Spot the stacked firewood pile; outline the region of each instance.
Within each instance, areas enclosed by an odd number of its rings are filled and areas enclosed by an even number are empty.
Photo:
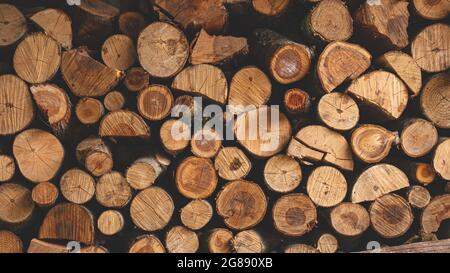
[[[450,9],[448,0],[303,0],[220,0],[24,1],[16,0],[0,2],[0,252],[71,252],[73,245],[79,243],[81,252],[239,252],[338,252],[363,251],[375,246],[390,246],[385,251],[450,251],[450,190],[450,27],[446,22]],[[213,123],[224,127],[209,129]]]

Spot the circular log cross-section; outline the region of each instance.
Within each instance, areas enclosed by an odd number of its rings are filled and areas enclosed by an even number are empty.
[[[175,155],[179,153],[188,147],[190,142],[191,132],[190,128],[187,124],[182,121],[175,119],[170,119],[163,123],[160,129],[160,135],[161,143],[164,149],[170,154]]]
[[[111,171],[113,167],[113,160],[112,153],[110,149],[103,139],[96,137],[90,137],[85,139],[78,144],[76,148],[76,157],[79,162],[93,175],[98,177]]]
[[[76,204],[82,204],[86,203],[92,199],[95,193],[95,182],[92,176],[82,170],[78,169],[70,169],[61,177],[60,184],[61,191],[63,196],[69,201]]]
[[[412,163],[409,167],[409,176],[415,181],[421,185],[426,186],[430,184],[435,180],[436,176],[436,172],[431,164],[427,163]]]
[[[132,92],[137,92],[141,90],[142,90],[148,86],[150,81],[148,72],[146,71],[141,67],[133,67],[127,71],[124,81],[124,84],[127,89]]]
[[[332,209],[330,214],[331,224],[335,231],[341,235],[349,237],[355,237],[360,235],[367,230],[370,225],[370,219],[369,214],[366,209],[362,206],[358,204],[344,202]]]
[[[446,70],[450,67],[450,43],[448,38],[450,35],[450,26],[446,24],[438,23],[425,27],[415,38],[411,44],[411,50],[412,56],[420,67],[427,72],[438,72]]]
[[[337,205],[343,201],[347,193],[347,183],[345,178],[343,174],[337,169],[333,167],[327,166],[320,166],[313,170],[311,174],[308,178],[307,185],[307,189],[308,195],[311,199],[317,206],[324,207],[333,207]]]
[[[267,250],[266,246],[263,239],[259,233],[253,230],[246,230],[240,232],[233,238],[232,242],[232,246],[236,253],[262,253]]]
[[[147,26],[139,35],[137,49],[140,62],[142,66],[151,76],[159,78],[167,78],[172,77],[178,73],[183,68],[189,57],[189,45],[187,39],[181,31],[172,25],[164,22],[156,22]]]
[[[248,175],[251,169],[251,162],[242,150],[236,147],[223,147],[219,152],[215,158],[214,166],[217,171],[219,176],[224,179],[230,181],[239,179],[244,178]]]
[[[13,60],[14,68],[18,76],[28,82],[33,84],[46,82],[52,79],[58,70],[61,62],[61,49],[58,43],[52,38],[42,33],[34,33],[26,37],[18,46],[15,52]]]
[[[101,101],[97,100],[99,99],[85,97],[79,100],[75,108],[75,112],[78,119],[82,124],[88,125],[92,125],[98,123],[104,114],[104,107]]]
[[[114,171],[101,176],[96,185],[95,195],[98,203],[105,207],[110,208],[121,208],[127,205],[130,200],[132,196],[131,189],[128,183],[121,173]]]
[[[136,59],[136,49],[134,44],[132,40],[128,36],[119,34],[118,35],[114,35],[108,38],[103,45],[101,54],[104,63],[108,66],[112,68],[124,71],[131,67],[135,63]]]
[[[0,47],[10,46],[17,42],[21,38],[24,36],[27,30],[27,22],[25,17],[20,10],[13,5],[7,4],[0,4],[0,17],[2,18],[0,24]]]
[[[412,2],[414,6],[416,12],[422,17],[429,20],[440,20],[445,18],[450,12],[450,2],[446,0],[413,0]]]
[[[440,128],[449,129],[450,127],[450,72],[443,72],[445,73],[440,73],[433,76],[430,79],[422,90],[420,100],[420,106],[424,114],[428,119],[434,123],[434,125]]]
[[[32,199],[37,206],[41,207],[49,207],[53,205],[57,200],[59,196],[58,188],[52,183],[48,182],[41,182],[43,183],[39,183],[33,188],[32,193]]]
[[[105,97],[103,103],[105,107],[108,111],[115,111],[119,110],[123,108],[125,104],[125,98],[121,92],[117,91],[111,91],[113,92],[109,92]]]
[[[251,228],[261,222],[266,213],[267,207],[267,200],[265,194],[258,184],[249,181],[239,180],[227,183],[219,193],[216,199],[216,208],[219,216],[223,217],[226,225],[231,228],[239,230]]]
[[[17,235],[12,232],[5,230],[0,230],[0,253],[8,254],[17,253],[23,253],[23,245],[22,241]]]
[[[336,253],[338,249],[339,246],[336,237],[331,234],[327,233],[325,233],[320,236],[317,242],[317,248],[320,253]]]
[[[447,139],[438,145],[435,151],[435,152],[432,163],[433,167],[438,175],[444,179],[446,180],[450,180],[450,167],[448,163],[448,161],[450,157],[450,139]]]
[[[218,178],[212,162],[208,159],[192,156],[183,160],[176,170],[176,185],[179,192],[185,197],[193,199],[201,199],[208,198],[215,190],[218,182]]]
[[[302,178],[302,173],[300,165],[296,160],[288,156],[284,155],[275,155],[269,159],[266,163],[264,170],[264,180],[270,189],[276,192],[285,193],[290,192],[297,188],[301,182]]]
[[[12,179],[15,173],[16,168],[15,165],[14,159],[12,157],[5,155],[0,155],[0,182],[4,182],[8,181]]]
[[[152,235],[144,235],[137,238],[136,239],[131,246],[129,250],[129,253],[164,253],[166,252],[164,246],[161,242],[156,236]]]
[[[208,245],[208,249],[210,253],[231,253],[232,249],[232,245],[231,245],[233,237],[233,233],[229,230],[224,228],[217,228],[213,230],[212,230],[209,235],[207,241]]]
[[[130,210],[131,218],[134,224],[143,230],[148,231],[155,231],[164,228],[169,222],[171,220],[174,209],[174,204],[170,195],[161,188],[153,186],[138,193],[131,203]]]
[[[351,146],[354,153],[360,160],[366,163],[375,163],[379,162],[385,158],[389,153],[393,144],[396,139],[396,134],[391,132],[387,130],[383,127],[376,125],[368,124],[359,126],[352,134],[351,139]]]
[[[167,166],[164,162],[161,162],[160,158],[157,154],[156,156],[152,156],[140,158],[135,161],[126,171],[125,176],[128,182],[132,188],[139,190],[145,189],[154,184],[156,180],[165,170]]]
[[[113,210],[107,210],[109,211],[104,211],[99,217],[97,221],[97,225],[100,232],[105,235],[110,236],[114,235],[120,232],[123,228],[125,223],[122,215],[119,211]]]
[[[411,208],[406,200],[395,194],[388,194],[377,199],[370,207],[370,217],[372,225],[375,231],[383,237],[386,238],[395,238],[401,236],[407,232],[411,226],[413,219]]]
[[[7,74],[9,75],[1,75],[0,80],[0,135],[12,135],[26,128],[31,122],[34,116],[34,108],[29,89],[26,83],[17,76]]]
[[[315,226],[317,222],[317,211],[315,206],[309,197],[303,194],[293,193],[295,194],[286,195],[277,200],[273,208],[272,214],[275,228],[282,233],[289,236],[301,236],[311,231]]]
[[[48,35],[57,41],[64,49],[69,50],[72,48],[72,40],[73,36],[72,31],[72,21],[70,17],[63,11],[59,9],[49,8],[37,12],[29,18],[40,27]]]
[[[332,129],[340,131],[345,131],[350,130],[355,127],[358,122],[360,117],[359,108],[355,101],[349,96],[345,94],[337,92],[333,92],[322,96],[317,107],[318,116],[323,123]]]
[[[213,209],[208,201],[204,200],[197,199],[190,202],[185,206],[181,210],[180,217],[183,224],[188,228],[192,230],[198,230],[204,227],[211,219],[213,215]]]
[[[172,93],[168,87],[161,85],[151,85],[140,92],[137,99],[137,107],[140,114],[145,118],[151,121],[155,121],[163,119],[169,115],[173,106],[174,101]]]
[[[26,188],[20,185],[13,183],[8,183],[0,185],[0,222],[6,223],[12,225],[19,225],[31,218],[34,208],[34,203],[32,199],[31,192]]]
[[[196,233],[184,227],[180,226],[175,226],[168,231],[166,235],[166,247],[169,253],[194,253],[198,251],[199,245],[199,239]]]
[[[13,153],[21,173],[29,180],[33,182],[43,182],[50,181],[56,174],[60,168],[65,154],[63,146],[55,136],[45,131],[37,129],[30,129],[19,134],[16,137],[13,144]]]
[[[304,114],[309,112],[311,108],[311,99],[308,93],[300,89],[296,88],[293,88],[286,91],[283,98],[283,102],[286,109],[289,113],[295,115]]]
[[[407,198],[410,205],[415,208],[422,209],[426,207],[430,202],[431,201],[431,197],[430,193],[426,188],[421,186],[416,185],[412,187],[411,187],[408,192],[407,194]]]
[[[194,134],[191,140],[191,150],[194,155],[199,157],[208,158],[212,158],[216,156],[220,149],[222,145],[222,141],[221,137],[218,133],[211,129],[207,130],[205,129],[201,129]]]
[[[400,134],[400,144],[401,148],[405,154],[409,156],[414,158],[421,157],[429,153],[434,147],[438,141],[438,134],[437,130],[434,125],[430,122],[426,120],[422,119],[412,119],[405,124]]]

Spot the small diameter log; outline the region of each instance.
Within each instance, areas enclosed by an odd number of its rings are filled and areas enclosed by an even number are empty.
[[[317,211],[315,206],[309,197],[303,194],[294,193],[292,194],[285,195],[278,199],[273,207],[272,214],[275,229],[285,235],[299,237],[311,231],[315,226],[317,222]]]
[[[11,180],[15,174],[16,168],[14,160],[11,156],[5,155],[1,154],[3,155],[0,155],[0,182],[5,182]]]
[[[26,188],[18,184],[12,183],[5,183],[0,185],[0,222],[5,223],[9,225],[19,225],[25,222],[31,218],[34,208],[34,203],[32,199],[31,192]]]
[[[358,122],[360,117],[360,113],[359,108],[355,101],[349,96],[345,94],[337,92],[333,92],[322,96],[317,107],[317,112],[320,119],[323,123],[332,129],[339,131],[345,131],[350,130],[354,128]]]
[[[450,127],[450,101],[447,99],[450,95],[450,73],[448,72],[433,75],[422,90],[420,101],[420,106],[422,111],[427,118],[434,123],[434,125],[440,128],[449,129]]]
[[[257,157],[269,157],[279,153],[286,147],[292,135],[292,128],[290,123],[286,116],[276,108],[263,106],[246,112],[239,116],[237,118],[235,125],[235,134],[238,142],[248,151],[253,155]]]
[[[209,223],[213,215],[213,209],[209,202],[205,200],[201,200],[197,199],[189,202],[188,204],[181,209],[180,218],[183,225],[192,230],[199,230]]]
[[[336,237],[331,234],[327,233],[323,233],[319,238],[317,242],[317,250],[321,253],[336,253],[339,247]]]
[[[147,71],[146,71],[141,67],[133,67],[128,70],[124,79],[124,84],[127,89],[132,92],[137,92],[144,89],[145,88],[149,85],[149,75]]]
[[[361,205],[352,203],[344,202],[332,209],[330,215],[331,225],[336,232],[340,235],[347,237],[356,237],[362,234],[369,228],[370,224],[370,218],[369,214],[365,208]]]
[[[198,65],[190,66],[183,70],[177,75],[172,83],[172,88],[180,91],[194,93],[192,94],[203,96],[213,101],[224,105],[228,96],[228,86],[226,78],[222,70],[214,66],[206,64],[200,64]]]
[[[233,234],[230,230],[223,228],[216,228],[209,233],[207,241],[209,253],[231,253],[232,249],[232,244]]]
[[[421,228],[424,233],[434,233],[438,231],[444,221],[450,219],[450,194],[444,194],[433,198],[429,205],[423,210],[421,218],[420,223]]]
[[[191,156],[182,161],[176,170],[175,180],[178,191],[185,197],[193,199],[202,199],[207,198],[212,195],[212,194],[216,188],[218,182],[218,178],[213,163],[209,159]]]
[[[233,113],[245,112],[247,106],[252,106],[257,107],[267,103],[272,93],[272,85],[270,80],[263,71],[256,67],[252,66],[241,68],[233,77],[230,83],[230,91],[228,99],[228,105]]]
[[[97,124],[105,113],[104,106],[100,100],[94,98],[84,97],[79,100],[75,108],[75,112],[78,119],[82,124],[89,125]]]
[[[199,239],[196,233],[182,226],[175,226],[168,231],[166,235],[165,242],[168,253],[196,253],[199,248]]]
[[[29,35],[18,45],[14,54],[13,63],[17,75],[26,81],[33,84],[46,82],[52,79],[58,70],[60,65],[61,57],[61,49],[58,43],[52,38],[42,33],[35,33]]]
[[[302,178],[302,171],[299,163],[294,159],[288,156],[284,155],[275,155],[268,160],[265,165],[264,170],[264,180],[267,186],[273,191],[281,193],[285,193],[290,192],[297,188],[301,182]]]
[[[313,53],[309,48],[304,45],[293,42],[273,31],[268,29],[256,29],[252,35],[252,40],[255,58],[260,61],[275,80],[282,84],[289,84],[298,81],[304,77],[305,77],[309,70]]]
[[[147,25],[145,17],[141,13],[132,11],[127,11],[129,12],[122,13],[120,16],[118,21],[119,25],[119,31],[124,34],[131,38],[134,42],[138,37],[140,33],[146,26]]]
[[[136,62],[137,56],[136,48],[133,41],[130,37],[121,34],[117,34],[109,37],[103,44],[101,54],[103,62],[109,67],[119,70],[123,71],[128,69]]]
[[[111,91],[113,92],[109,92],[105,97],[103,101],[103,103],[105,107],[108,111],[115,111],[120,110],[123,108],[124,108],[126,102],[125,98],[121,92],[117,91]]]
[[[165,253],[166,251],[163,244],[161,242],[156,236],[152,235],[142,235],[144,236],[140,236],[134,241],[129,250],[129,253]]]
[[[296,158],[304,162],[324,162],[335,166],[343,170],[353,171],[354,163],[350,146],[347,141],[342,135],[323,126],[315,125],[310,125],[302,128],[291,141],[287,150],[287,154]]]
[[[415,208],[422,209],[426,207],[430,202],[431,200],[431,196],[429,192],[426,188],[421,186],[416,185],[412,187],[411,187],[408,192],[407,194],[407,198],[410,205]]]
[[[221,33],[225,28],[228,21],[228,14],[227,10],[223,4],[223,1],[219,0],[181,0],[174,2],[163,0],[153,0],[155,11],[160,15],[160,19],[169,18],[179,25],[185,30],[190,30],[195,31],[203,28],[209,33]]]
[[[264,0],[251,0],[252,6],[255,11],[260,14],[269,17],[277,17],[281,15],[287,10],[289,6],[291,1],[289,0],[280,0],[276,1]]]
[[[24,36],[27,31],[27,23],[26,19],[19,9],[12,5],[8,4],[0,4],[0,15],[2,19],[0,26],[0,47],[7,47],[12,45],[16,43],[20,39]]]
[[[430,122],[426,120],[416,118],[418,119],[412,119],[406,122],[400,134],[400,144],[401,148],[405,154],[409,156],[414,158],[421,157],[429,153],[434,147],[437,144],[439,136],[437,130],[434,125]]]
[[[128,182],[133,189],[140,190],[147,188],[154,184],[155,182],[167,168],[170,164],[170,159],[166,158],[161,154],[156,154],[150,156],[137,159],[127,170],[125,175]]]
[[[32,193],[32,199],[37,206],[42,207],[49,207],[54,205],[59,196],[59,192],[57,187],[52,183],[48,182],[43,182],[38,184],[33,188]]]
[[[67,131],[70,121],[72,114],[71,103],[67,94],[64,90],[56,85],[50,84],[38,84],[40,85],[35,85],[30,88],[32,95],[37,106],[44,118],[44,120],[48,122],[54,133],[58,136],[64,136]]]
[[[403,188],[409,187],[409,181],[405,173],[398,168],[392,165],[383,163],[372,166],[365,170],[357,179],[353,187],[351,198],[353,203],[360,203],[366,201],[372,201],[388,193],[399,190]]]
[[[307,191],[308,195],[311,199],[317,206],[324,207],[333,207],[337,205],[343,201],[347,193],[347,183],[346,179],[342,173],[334,167],[326,166],[320,166],[313,170],[307,181]]]
[[[173,155],[175,155],[181,152],[186,149],[189,145],[191,136],[191,131],[189,125],[179,120],[171,119],[165,122],[164,122],[160,129],[160,137],[161,143],[165,151]]]
[[[411,163],[409,167],[408,174],[409,178],[418,183],[424,186],[426,186],[430,184],[434,181],[436,177],[436,173],[432,165],[428,163]]]
[[[45,131],[37,129],[29,129],[16,136],[13,145],[13,153],[19,168],[24,177],[33,182],[43,182],[50,181],[56,174],[60,168],[65,154],[63,146],[55,136]]]
[[[410,91],[412,97],[416,97],[421,90],[422,84],[422,79],[421,70],[414,59],[409,55],[403,52],[399,51],[389,51],[378,58],[378,63],[385,68],[390,71],[396,74],[407,86]]]
[[[0,75],[0,114],[0,135],[11,135],[23,130],[30,124],[34,117],[34,107],[30,92],[26,83],[18,77],[14,75]]]
[[[450,26],[442,23],[438,23],[425,27],[415,38],[411,44],[411,50],[412,56],[421,69],[427,72],[438,72],[446,70],[450,67],[450,43],[448,38],[450,35]]]
[[[322,52],[319,57],[316,68],[316,73],[322,88],[327,93],[331,92],[346,81],[356,79],[370,67],[372,56],[366,49],[356,44],[344,42],[333,42],[328,44]]]
[[[214,165],[217,172],[219,176],[223,179],[231,181],[241,179],[246,177],[249,173],[252,167],[251,162],[242,150],[236,147],[223,147],[219,152],[215,158]]]
[[[95,193],[95,182],[92,176],[82,170],[78,169],[70,169],[61,177],[60,184],[60,188],[63,196],[70,202],[77,204],[83,204],[89,202],[93,197]]]
[[[63,49],[70,50],[72,47],[72,22],[70,17],[63,11],[58,9],[49,8],[38,12],[29,18],[40,27],[48,35],[54,39],[60,44]]]
[[[147,231],[154,231],[162,229],[168,224],[172,217],[174,209],[174,202],[169,194],[161,188],[153,186],[139,192],[131,203],[130,210],[130,215],[134,224],[141,229]]]
[[[161,120],[168,116],[171,111],[173,106],[174,100],[172,93],[168,87],[161,85],[153,84],[139,92],[137,99],[137,108],[140,114],[146,119],[152,121],[156,121]]]
[[[383,127],[377,125],[369,124],[364,124],[359,127],[352,133],[351,140],[351,146],[354,153],[360,160],[366,163],[377,163],[383,160],[389,153],[391,149],[397,138],[397,134],[388,130]]]
[[[249,50],[246,38],[235,37],[231,36],[216,36],[210,35],[203,29],[202,29],[193,43],[192,52],[190,58],[190,62],[192,65],[201,64],[209,64],[218,65],[226,63],[240,56],[248,54]]]
[[[96,137],[90,137],[85,139],[78,144],[76,148],[76,157],[80,164],[84,166],[92,175],[96,176],[100,176],[107,173],[111,171],[113,167],[113,160],[112,153],[110,149],[106,143],[100,138]]]
[[[137,44],[137,49],[140,62],[142,66],[152,77],[163,78],[169,78],[175,76],[184,66],[189,56],[189,44],[184,34],[177,28],[170,24],[162,22],[155,22],[148,26],[140,33]]]
[[[94,241],[95,232],[93,216],[89,210],[82,206],[71,203],[63,203],[55,206],[48,212],[41,224],[38,237],[40,239],[47,239],[64,240],[77,241],[89,245],[91,245]]]
[[[101,176],[96,185],[95,194],[96,199],[99,204],[105,207],[110,208],[122,208],[128,204],[132,196],[131,188],[124,177],[118,172],[114,171]]]
[[[315,40],[318,40],[322,42],[327,43],[334,41],[346,41],[353,35],[353,20],[347,7],[343,1],[339,0],[322,0],[315,6],[305,20],[304,24],[305,24],[304,28],[308,36]]]
[[[117,85],[123,74],[120,70],[114,69],[106,66],[92,58],[88,54],[84,48],[67,51],[62,54],[61,65],[61,73],[64,80],[75,96],[84,97],[92,97],[103,96]]]
[[[284,253],[318,253],[319,251],[315,248],[311,246],[304,244],[294,244],[289,246],[285,249]]]
[[[195,133],[191,139],[191,150],[194,155],[199,157],[208,158],[212,158],[216,156],[222,146],[222,137],[218,133],[211,129],[201,129]]]
[[[233,229],[240,230],[251,228],[261,222],[266,213],[267,207],[267,200],[265,194],[258,184],[250,181],[241,180],[237,180],[232,182],[227,183],[218,194],[216,200],[216,207],[218,215],[224,218],[224,221],[227,226]]]
[[[389,72],[381,71],[373,71],[362,76],[352,82],[347,91],[352,95],[353,95],[359,100],[368,105],[373,107],[390,119],[398,119],[405,109],[408,102],[409,95],[406,86],[396,75]]]
[[[268,249],[263,239],[259,233],[254,230],[246,230],[240,232],[236,234],[232,240],[232,247],[236,253],[263,253]]]
[[[442,0],[431,1],[427,0],[413,0],[412,2],[414,6],[416,12],[422,17],[429,20],[438,20],[445,19],[450,12],[450,4],[448,1]]]
[[[0,253],[8,254],[17,253],[23,253],[23,244],[21,239],[15,234],[9,231],[5,230],[1,230],[0,233]]]
[[[380,235],[385,238],[394,238],[402,236],[408,231],[412,224],[413,220],[413,216],[411,208],[405,199],[395,194],[387,194],[375,200],[370,207],[369,211],[371,223],[374,230]]]
[[[432,163],[434,169],[439,176],[445,180],[450,180],[450,168],[448,162],[449,157],[450,159],[450,139],[446,139],[446,140],[439,144],[436,149],[434,155]]]
[[[125,223],[124,224],[124,219],[122,215],[119,211],[113,210],[107,210],[102,213],[99,217],[97,221],[97,226],[99,231],[103,234],[108,236],[112,236],[120,232],[123,228]]]
[[[305,114],[309,112],[311,108],[311,99],[308,93],[300,89],[296,88],[293,88],[286,91],[283,98],[283,103],[285,108],[290,114],[295,115]]]
[[[134,112],[122,110],[110,112],[103,118],[100,124],[99,133],[99,137],[137,137],[146,138],[150,137],[150,129],[141,116]]]
[[[407,1],[394,0],[378,0],[380,1],[366,0],[359,8],[354,15],[355,24],[358,28],[361,35],[365,38],[367,42],[377,47],[381,50],[398,49],[404,48],[409,44],[407,31],[409,18],[408,3]]]

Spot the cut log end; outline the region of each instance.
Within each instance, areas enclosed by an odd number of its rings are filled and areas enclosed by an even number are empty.
[[[430,202],[431,200],[431,196],[428,190],[424,187],[416,185],[416,186],[411,187],[409,191],[408,190],[407,198],[409,203],[412,207],[422,209],[426,207]]]
[[[134,40],[138,38],[139,33],[145,28],[146,24],[146,19],[141,13],[132,11],[127,11],[129,12],[122,13],[119,18],[119,28],[120,32],[128,36]]]
[[[224,179],[229,181],[244,178],[248,175],[251,169],[251,162],[248,158],[243,151],[236,147],[223,147],[219,152],[215,159],[214,166],[217,171],[219,176]]]
[[[284,252],[287,253],[301,253],[305,254],[306,253],[318,253],[318,250],[315,248],[309,245],[303,244],[294,244],[287,247]]]
[[[432,165],[427,163],[415,163],[410,166],[410,171],[412,179],[424,186],[426,186],[430,184],[434,181],[436,177],[436,173]]]
[[[208,249],[210,253],[231,253],[232,249],[232,244],[233,234],[230,230],[223,228],[218,228],[213,230],[212,230],[209,235],[207,240],[208,244]]]
[[[117,91],[111,91],[113,92],[109,92],[105,97],[103,103],[105,107],[107,110],[112,112],[113,111],[122,110],[120,109],[124,108],[126,101],[124,96],[121,92]]]
[[[423,89],[421,94],[420,101],[420,106],[425,116],[437,127],[446,129],[450,128],[450,101],[447,99],[450,94],[450,72],[444,72],[432,76]]]
[[[98,100],[94,98],[83,98],[78,101],[78,102],[75,108],[75,112],[78,119],[82,124],[88,125],[92,125],[98,123],[104,114],[104,107],[101,101]]]
[[[343,201],[347,193],[347,182],[344,176],[340,171],[333,167],[327,166],[320,166],[313,170],[311,174],[308,178],[307,185],[307,189],[308,195],[317,206],[326,207],[333,207],[337,205]]]
[[[205,200],[201,200],[197,199],[190,202],[185,206],[181,210],[180,216],[182,221],[183,225],[192,230],[199,230],[209,223],[213,215],[213,209],[209,202]]]
[[[137,238],[136,239],[131,246],[129,250],[129,253],[165,253],[166,251],[163,244],[161,242],[156,236],[152,235],[144,235]]]
[[[141,116],[134,112],[122,110],[110,112],[103,118],[100,124],[99,133],[99,137],[133,137],[150,138],[150,129],[144,121]]]
[[[148,72],[146,71],[141,67],[133,67],[127,71],[124,81],[124,84],[128,90],[132,92],[136,92],[140,91],[144,89],[149,86],[150,78]]]
[[[450,180],[450,169],[448,166],[448,162],[447,162],[450,157],[450,139],[447,139],[438,145],[435,151],[432,163],[434,169],[439,176],[446,180]]]
[[[362,161],[366,163],[376,163],[381,161],[389,154],[390,150],[396,139],[396,134],[387,130],[383,127],[376,125],[366,124],[362,125],[353,132],[351,138],[351,143],[352,149],[355,155]]]
[[[409,156],[414,158],[421,157],[429,153],[434,147],[438,141],[438,133],[435,127],[431,122],[421,119],[412,119],[406,123],[401,132],[400,137],[400,142],[401,148],[405,154]]]
[[[296,44],[287,44],[280,47],[274,54],[271,59],[269,68],[272,75],[279,83],[286,84],[292,83],[298,81],[306,76],[309,70],[311,63],[311,55],[310,51],[306,47]]]
[[[192,136],[191,143],[191,150],[193,154],[199,157],[208,158],[212,158],[216,156],[220,149],[222,145],[222,140],[220,135],[214,131],[209,129],[201,129]]]
[[[288,6],[289,6],[290,0],[281,0],[274,2],[273,2],[269,0],[251,0],[254,10],[260,14],[270,17],[275,17],[280,16],[283,12],[287,10]]]
[[[0,185],[0,221],[12,225],[20,225],[22,224],[31,218],[34,208],[34,203],[32,199],[31,192],[26,188],[18,184],[12,183],[7,183]]]
[[[119,211],[113,210],[107,210],[109,211],[104,211],[99,217],[97,221],[97,226],[100,232],[105,235],[110,236],[114,235],[120,232],[123,228],[125,223],[124,219],[122,215]]]
[[[366,209],[362,206],[358,204],[348,203],[345,202],[332,209],[331,214],[330,212],[331,224],[336,232],[343,236],[350,237],[355,237],[360,235],[368,229],[370,225],[370,219],[369,214]]]
[[[69,50],[72,48],[72,22],[70,17],[65,13],[61,10],[57,9],[49,8],[38,12],[29,18],[46,32],[45,33],[57,41],[64,49]]]
[[[192,156],[183,160],[177,168],[175,181],[178,191],[185,197],[193,199],[202,199],[211,196],[216,188],[218,182],[218,178],[212,162],[209,159]]]
[[[442,0],[413,0],[412,2],[414,6],[416,12],[422,17],[429,20],[440,20],[445,18],[449,14],[450,10],[450,4],[448,1]]]
[[[136,48],[133,41],[130,37],[121,34],[117,34],[110,37],[106,40],[102,47],[101,53],[103,62],[109,67],[122,71],[126,70],[132,66],[135,62],[137,57]]]
[[[1,230],[0,233],[0,253],[8,254],[17,253],[23,253],[23,243],[21,239],[15,234],[12,232],[5,230]]]
[[[199,245],[199,240],[197,234],[193,231],[181,226],[175,226],[168,231],[166,235],[166,246],[169,253],[194,253],[198,251]]]
[[[446,70],[450,67],[450,43],[448,43],[448,39],[444,39],[441,37],[449,37],[450,33],[450,26],[446,24],[438,23],[425,27],[415,38],[411,44],[411,50],[412,56],[418,65],[426,72],[438,72]]]
[[[113,171],[102,176],[100,178],[96,185],[95,192],[95,196],[98,203],[105,207],[110,208],[121,208],[127,205],[131,199],[132,195],[131,189],[128,183],[121,173]]]
[[[32,199],[37,206],[42,207],[49,207],[55,204],[59,196],[59,192],[57,187],[52,183],[48,182],[43,182],[38,184],[33,188],[32,193]]]
[[[285,193],[290,192],[297,188],[301,182],[302,178],[302,171],[299,163],[294,159],[288,156],[282,155],[277,155],[270,158],[266,163],[264,170],[264,179],[266,183],[270,189],[276,192]]]
[[[336,253],[339,247],[337,238],[331,234],[327,233],[325,233],[320,236],[317,242],[317,250],[321,253]]]
[[[152,121],[162,120],[169,115],[173,106],[174,101],[172,93],[168,87],[161,85],[152,85],[139,92],[137,100],[137,107],[140,114],[145,118]]]
[[[355,101],[349,96],[343,93],[333,92],[325,95],[320,99],[317,110],[320,120],[326,125],[332,129],[339,131],[345,131],[350,130],[355,127],[359,120],[360,116],[359,108]]]
[[[420,222],[421,228],[424,233],[433,233],[438,231],[443,221],[450,219],[450,194],[445,194],[436,197],[432,200],[428,206],[423,210],[422,215]]]
[[[92,199],[94,195],[95,191],[95,182],[93,178],[87,173],[79,169],[70,169],[61,177],[60,184],[61,191],[63,196],[69,201],[76,204],[82,204],[86,203]]]
[[[163,123],[160,130],[160,135],[161,143],[164,149],[170,154],[175,155],[179,153],[188,147],[190,142],[191,133],[190,128],[187,124],[182,121],[174,119],[171,119]]]
[[[100,138],[96,137],[90,137],[85,139],[78,144],[76,148],[76,155],[77,159],[92,175],[97,176],[101,176],[111,171],[113,167],[113,160],[112,153],[107,143]]]
[[[0,182],[5,182],[11,180],[15,174],[16,168],[16,166],[13,158],[7,155],[0,155]]]
[[[2,17],[3,22],[0,27],[0,47],[4,47],[11,46],[24,36],[27,30],[27,22],[25,16],[21,12],[21,11],[14,6],[9,4],[0,4],[0,13]]]
[[[149,156],[137,159],[126,171],[126,178],[131,187],[137,190],[141,190],[149,187],[154,184],[156,180],[167,168],[170,163],[168,159],[159,154]]]
[[[286,109],[289,113],[295,115],[308,113],[310,111],[311,107],[311,99],[308,93],[300,89],[294,88],[286,91],[284,95],[283,102]]]

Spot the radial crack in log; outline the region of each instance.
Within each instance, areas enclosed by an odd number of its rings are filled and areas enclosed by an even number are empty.
[[[49,8],[38,12],[29,18],[45,31],[45,33],[57,41],[64,49],[69,50],[72,48],[72,22],[70,17],[63,11],[58,9]]]

